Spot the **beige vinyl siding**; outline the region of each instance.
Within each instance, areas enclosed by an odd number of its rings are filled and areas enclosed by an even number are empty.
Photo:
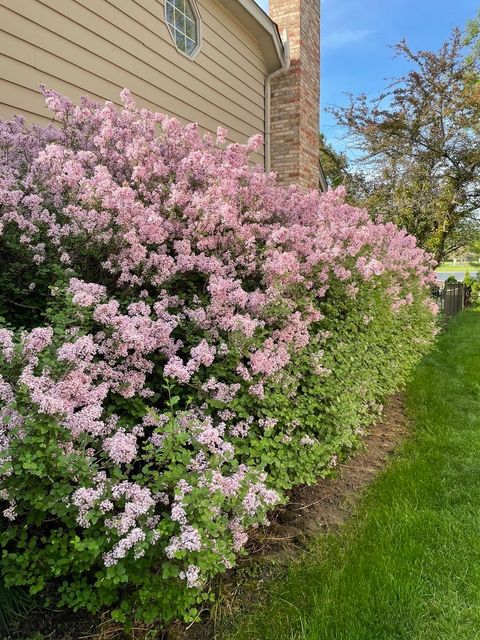
[[[198,0],[197,5],[202,18],[202,45],[198,57],[193,61],[176,51],[164,21],[164,0],[0,0],[0,117],[11,117],[15,112],[25,115],[29,121],[47,122],[49,115],[38,89],[40,82],[63,93],[75,100],[86,94],[98,100],[110,100],[118,104],[120,90],[128,86],[140,104],[175,116],[186,122],[198,122],[203,129],[214,132],[219,125],[228,128],[230,141],[243,142],[251,135],[264,132],[264,90],[267,67],[258,43],[218,0]],[[263,163],[263,154],[259,153],[254,160]]]

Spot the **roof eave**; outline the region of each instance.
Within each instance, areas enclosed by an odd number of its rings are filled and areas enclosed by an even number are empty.
[[[258,6],[254,0],[223,0],[223,4],[240,22],[246,26],[259,43],[265,55],[268,73],[270,74],[284,67],[286,59],[286,54],[282,39],[277,26],[265,12]]]

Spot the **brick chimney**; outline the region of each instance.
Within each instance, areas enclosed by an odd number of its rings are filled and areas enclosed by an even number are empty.
[[[280,184],[288,185],[297,183],[306,188],[319,188],[320,177],[319,156],[319,110],[320,88],[320,0],[270,0],[270,17],[278,25],[280,32],[286,30],[290,46],[291,64],[287,72],[272,79],[271,88],[270,139],[271,159],[270,168],[277,173]]]

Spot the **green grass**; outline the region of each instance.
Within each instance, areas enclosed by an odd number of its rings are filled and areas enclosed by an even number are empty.
[[[30,596],[19,589],[7,589],[0,579],[0,638],[6,638],[13,622],[27,615],[29,609],[33,608],[33,602]]]
[[[436,272],[460,272],[462,273],[468,271],[480,271],[480,262],[467,262],[463,265],[458,264],[454,266],[453,262],[445,262],[436,268]]]
[[[339,533],[321,537],[313,542],[307,554],[293,563],[284,576],[269,585],[264,602],[249,613],[238,615],[217,633],[216,640],[480,640],[480,313],[468,311],[450,322],[448,331],[439,338],[437,349],[423,361],[407,391],[408,410],[414,424],[413,433],[388,468],[368,491],[355,516]]]

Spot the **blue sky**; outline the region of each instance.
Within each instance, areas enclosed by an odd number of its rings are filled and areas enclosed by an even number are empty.
[[[401,76],[406,67],[400,59],[395,59],[389,46],[405,37],[413,49],[436,49],[446,39],[454,26],[463,27],[468,19],[474,17],[480,6],[479,0],[322,0],[321,77],[321,129],[338,150],[349,152],[341,133],[331,116],[324,111],[326,106],[344,104],[348,101],[344,93],[375,95],[388,84],[385,79]],[[268,10],[268,0],[256,0],[263,9]]]

